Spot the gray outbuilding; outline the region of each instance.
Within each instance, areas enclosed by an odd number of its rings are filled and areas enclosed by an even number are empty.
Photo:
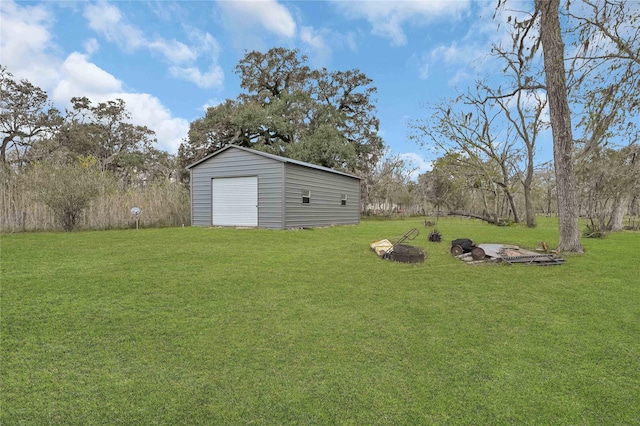
[[[235,145],[229,145],[186,167],[190,171],[191,193],[191,223],[195,226],[241,226],[280,229],[350,224],[357,224],[360,220],[360,178],[331,169]]]

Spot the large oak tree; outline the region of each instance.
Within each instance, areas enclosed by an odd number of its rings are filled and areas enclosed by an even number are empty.
[[[383,150],[383,142],[378,134],[379,122],[376,116],[375,96],[376,90],[369,78],[359,70],[337,71],[331,72],[325,69],[311,69],[307,64],[307,57],[296,50],[274,48],[265,53],[254,51],[248,52],[236,67],[236,72],[240,77],[240,85],[245,91],[235,99],[228,99],[219,105],[209,108],[204,116],[191,123],[188,138],[179,148],[180,162],[185,166],[229,144],[236,144],[321,165],[363,175],[375,165]]]

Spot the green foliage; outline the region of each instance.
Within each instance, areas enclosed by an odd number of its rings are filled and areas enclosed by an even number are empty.
[[[25,80],[15,81],[11,73],[4,66],[0,65],[0,133],[1,137],[0,146],[0,164],[5,165],[8,161],[19,166],[23,163],[23,157],[32,145],[34,138],[45,136],[61,124],[62,118],[58,110],[52,107],[48,101],[48,97],[45,91]],[[12,148],[16,148],[10,161],[7,158],[7,153]]]
[[[131,117],[124,101],[120,99],[99,103],[95,105],[86,97],[71,99],[72,109],[67,112],[65,123],[56,136],[57,141],[62,149],[67,150],[71,159],[77,156],[91,156],[97,159],[103,169],[113,173],[123,181],[130,182],[137,180],[137,175],[144,172],[154,164],[151,160],[157,156],[157,151],[153,148],[155,132],[143,126],[132,125],[129,121]]]
[[[184,167],[229,144],[235,144],[351,172],[370,170],[380,157],[383,147],[382,139],[378,135],[379,124],[373,97],[376,91],[368,77],[358,70],[339,71],[313,70],[306,65],[307,57],[294,50],[274,48],[265,53],[253,51],[246,54],[236,67],[236,73],[240,76],[242,88],[247,91],[234,100],[227,99],[224,103],[208,109],[205,116],[191,122],[188,140],[181,144],[179,151],[180,162]]]
[[[618,150],[596,146],[585,148],[579,155],[577,171],[577,180],[583,196],[586,211],[588,216],[597,230],[604,232],[621,229],[623,218],[629,204],[629,200],[640,195],[640,147],[636,145],[630,145]]]
[[[359,225],[302,231],[288,231],[181,228],[97,232],[2,235],[2,319],[0,424],[617,424],[638,424],[640,325],[636,259],[639,233],[619,232],[603,240],[585,239],[586,255],[570,255],[564,265],[544,268],[521,265],[467,266],[449,255],[448,241],[462,236],[478,242],[504,242],[532,248],[542,241],[557,245],[557,222],[542,217],[534,230],[518,226],[499,228],[478,221],[439,218],[438,226],[445,243],[432,245],[422,233],[414,243],[429,252],[425,264],[411,265],[382,261],[369,249],[370,240],[401,237],[409,228],[421,226],[422,218],[399,221],[365,221]]]
[[[356,148],[351,144],[347,140],[334,126],[329,123],[325,123],[318,126],[313,133],[302,138],[299,142],[288,147],[287,154],[291,158],[339,170],[346,170],[350,164],[354,164],[356,159]]]
[[[640,112],[640,104],[637,100],[640,69],[640,11],[637,7],[637,2],[628,0],[616,1],[607,0],[596,2],[584,2],[585,7],[578,10],[571,10],[566,14],[571,18],[569,31],[574,37],[568,37],[579,59],[580,66],[575,66],[572,70],[570,101],[577,119],[576,132],[581,132],[576,139],[584,142],[589,149],[603,148],[613,143],[619,147],[630,146],[638,142],[640,135],[638,116]]]
[[[432,170],[425,172],[418,177],[418,182],[424,201],[428,202],[438,211],[444,209],[455,210],[459,210],[464,208],[466,198],[468,198],[469,182],[464,165],[460,160],[461,153],[449,153],[439,158],[433,163]],[[471,186],[475,188],[475,181]]]
[[[582,235],[586,238],[603,238],[607,235],[607,231],[601,228],[598,224],[591,220],[589,224],[588,222]]]
[[[0,66],[0,134],[2,138],[0,148],[0,162],[4,166],[10,165],[17,170],[38,162],[62,163],[72,161],[79,156],[90,156],[97,159],[102,169],[110,171],[125,185],[147,184],[157,179],[161,180],[175,176],[177,164],[174,157],[153,147],[156,141],[154,132],[145,126],[135,125],[130,122],[131,115],[122,99],[118,99],[94,104],[87,97],[75,97],[71,99],[71,107],[64,116],[56,109],[51,106],[46,93],[26,80],[16,81],[5,67]]]
[[[36,199],[52,209],[59,224],[66,231],[71,231],[75,228],[82,213],[89,205],[92,200],[96,198],[109,187],[115,188],[115,181],[109,174],[102,171],[98,166],[98,160],[94,157],[79,157],[76,162],[59,164],[53,163],[41,163],[34,166],[33,177],[33,183],[36,188]]]

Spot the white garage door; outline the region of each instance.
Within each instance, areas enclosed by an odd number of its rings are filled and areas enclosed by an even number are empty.
[[[229,178],[216,178],[212,179],[212,224],[218,226],[258,226],[258,206],[257,176],[251,177]]]

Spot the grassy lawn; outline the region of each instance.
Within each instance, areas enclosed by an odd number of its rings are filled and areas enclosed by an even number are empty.
[[[477,221],[446,218],[437,223],[445,242],[429,243],[421,219],[364,222],[357,226],[291,231],[184,228],[92,232],[3,235],[1,242],[1,425],[70,424],[267,424],[640,424],[640,233],[621,232],[600,240],[584,239],[585,256],[566,256],[566,265],[547,267],[516,265],[467,265],[449,256],[450,240],[469,237],[478,243],[501,242],[533,249],[541,241],[557,245],[557,224],[542,217],[538,228],[496,227]],[[412,227],[419,227],[421,234],[413,243],[427,250],[427,262],[416,266],[382,261],[368,248],[371,240],[399,237]]]

